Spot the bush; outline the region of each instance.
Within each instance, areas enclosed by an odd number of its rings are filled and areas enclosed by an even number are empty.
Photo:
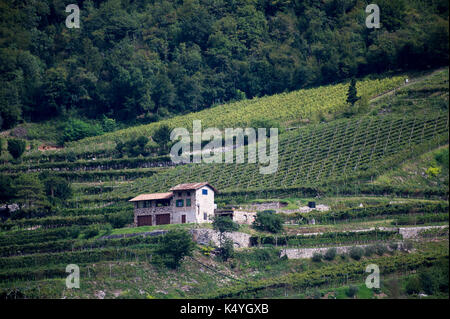
[[[337,254],[337,252],[336,248],[331,248],[327,250],[324,256],[325,259],[329,261],[334,260]]]
[[[398,248],[398,243],[394,242],[390,242],[392,243],[389,243],[389,248],[393,251],[397,250]]]
[[[93,125],[78,119],[70,119],[66,125],[63,132],[62,141],[63,143],[68,142],[79,140],[86,137],[95,136],[103,134],[103,131],[100,125],[97,124]]]
[[[413,249],[413,245],[412,241],[408,240],[406,241],[404,241],[402,245],[402,250],[407,251],[409,251]]]
[[[226,261],[230,258],[234,257],[234,245],[233,240],[229,238],[225,238],[219,249],[219,255],[222,261]]]
[[[212,225],[214,230],[219,231],[220,233],[237,231],[239,229],[239,225],[233,221],[230,217],[222,216],[218,215],[220,216],[214,216]]]
[[[360,247],[352,247],[349,252],[350,257],[355,260],[360,260],[364,254],[364,249]]]
[[[320,262],[322,260],[323,256],[323,255],[317,252],[315,252],[312,257],[312,261],[316,262]]]
[[[351,285],[347,291],[346,293],[348,297],[353,298],[358,292],[358,287],[353,285]]]
[[[380,243],[379,243],[375,245],[376,253],[377,255],[381,256],[385,254],[388,250],[386,246]]]
[[[102,228],[100,224],[95,224],[87,227],[83,232],[84,238],[88,239],[96,236],[99,235],[100,232]]]
[[[14,159],[19,159],[24,152],[26,147],[26,145],[25,141],[18,139],[12,139],[8,140],[8,148],[7,146],[8,151]]]
[[[365,253],[363,254],[367,257],[369,257],[375,254],[376,252],[376,247],[373,245],[369,245],[364,248]]]
[[[265,210],[267,211],[258,212],[256,216],[255,220],[253,223],[254,228],[259,230],[266,231],[274,233],[280,233],[283,228],[283,220],[281,216],[276,214],[275,212],[270,210]]]
[[[111,214],[107,215],[107,220],[111,225],[114,228],[121,228],[133,222],[133,214],[130,212],[118,212],[120,213]]]
[[[406,284],[405,289],[407,294],[418,294],[421,290],[421,284],[419,278],[416,276],[412,276],[414,277],[409,278]]]
[[[104,132],[112,132],[115,130],[116,130],[117,125],[115,120],[107,117],[103,115],[102,124],[102,128]]]
[[[164,235],[162,237],[158,247],[155,251],[156,255],[153,261],[157,264],[164,264],[165,266],[173,269],[178,268],[181,263],[182,259],[186,256],[191,256],[195,245],[189,233],[183,230],[170,230]]]

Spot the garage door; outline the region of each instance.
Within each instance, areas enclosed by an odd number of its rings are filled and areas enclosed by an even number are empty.
[[[170,224],[170,214],[158,214],[160,215],[156,215],[156,225]]]
[[[137,219],[137,226],[151,226],[152,224],[152,216],[138,216]]]

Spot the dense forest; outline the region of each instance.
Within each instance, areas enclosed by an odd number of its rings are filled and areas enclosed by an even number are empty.
[[[381,29],[368,29],[365,25],[367,1],[357,0],[131,0],[77,1],[80,8],[80,28],[68,29],[65,24],[67,5],[76,2],[72,0],[0,0],[0,124],[2,129],[10,128],[22,121],[45,120],[60,116],[73,116],[97,119],[106,117],[127,123],[150,122],[175,114],[199,110],[223,102],[266,95],[335,82],[351,77],[382,72],[429,68],[448,64],[448,0],[376,0],[381,12]]]

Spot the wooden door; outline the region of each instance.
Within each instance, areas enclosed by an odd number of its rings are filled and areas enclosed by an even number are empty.
[[[186,215],[182,215],[181,218],[182,216],[181,221],[182,223],[186,223]]]
[[[137,226],[151,226],[152,224],[152,216],[138,216],[137,219]]]
[[[170,224],[170,214],[158,214],[160,215],[156,215],[156,225],[159,225]]]

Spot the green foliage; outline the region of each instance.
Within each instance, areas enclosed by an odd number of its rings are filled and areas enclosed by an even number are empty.
[[[22,140],[18,139],[9,139],[8,142],[8,147],[7,147],[9,152],[14,159],[19,159],[17,158],[21,157],[25,150],[26,146],[26,142]]]
[[[109,118],[103,115],[102,124],[102,128],[104,132],[112,132],[116,130],[117,128],[116,120],[111,118]]]
[[[358,292],[358,290],[359,290],[357,286],[351,285],[348,289],[346,293],[348,297],[352,298],[355,297]]]
[[[435,156],[436,161],[441,165],[448,168],[449,166],[449,148],[443,148],[445,149],[441,149]]]
[[[166,125],[161,125],[155,132],[152,137],[153,141],[158,144],[159,154],[160,155],[168,154],[171,143],[170,135],[171,133],[171,129]]]
[[[267,210],[266,211],[258,212],[256,215],[254,223],[253,221],[253,226],[254,228],[259,230],[266,231],[274,233],[278,233],[282,231],[283,227],[283,221],[282,217],[275,213],[275,211]]]
[[[5,203],[3,202],[7,202],[10,200],[14,197],[14,192],[12,186],[12,180],[9,176],[1,174],[0,175],[0,202]]]
[[[278,1],[229,2],[187,1],[172,2],[166,0],[147,3],[109,0],[98,4],[84,1],[79,7],[86,15],[84,29],[68,34],[59,24],[65,15],[58,13],[63,5],[48,0],[28,4],[29,10],[23,11],[20,2],[9,1],[3,5],[0,20],[4,36],[0,53],[0,116],[3,128],[10,128],[23,119],[46,119],[72,112],[94,118],[105,115],[116,120],[150,122],[170,115],[199,110],[228,101],[246,101],[245,97],[252,98],[328,83],[366,74],[402,69],[424,68],[446,65],[448,58],[448,9],[433,2],[399,1],[382,0],[382,28],[376,36],[355,22],[355,17],[361,17],[362,1],[330,1],[321,3]],[[404,18],[410,11],[415,13],[415,19]],[[67,46],[77,43],[68,53]]]
[[[119,154],[120,158],[121,157],[125,155],[135,157],[141,155],[146,157],[149,153],[147,146],[149,139],[145,136],[139,136],[138,138],[132,139],[129,140],[124,143],[120,141],[116,141],[116,150]]]
[[[68,200],[72,196],[73,192],[71,185],[66,179],[53,175],[48,174],[48,171],[40,174],[40,178],[44,184],[45,190],[46,195],[52,198],[56,198],[62,201]]]
[[[355,247],[351,247],[349,251],[349,256],[355,260],[359,260],[363,257],[364,253],[364,249],[360,247],[354,246]]]
[[[407,282],[405,288],[407,294],[418,294],[421,290],[421,283],[418,277],[416,276],[412,276]]]
[[[225,238],[222,242],[221,247],[219,247],[219,256],[222,261],[226,261],[229,259],[234,257],[234,244],[233,240],[229,238]]]
[[[22,207],[45,206],[47,205],[45,195],[44,185],[43,184],[36,174],[25,173],[20,175],[14,180],[13,184],[14,196],[19,204],[21,204]]]
[[[426,170],[426,174],[432,177],[434,177],[438,176],[441,172],[441,168],[437,167],[432,167],[434,166],[430,167]]]
[[[358,95],[357,97],[356,79],[352,77],[347,94],[347,103],[351,104],[353,106],[359,99]]]
[[[114,228],[122,228],[129,224],[133,223],[133,216],[131,213],[127,212],[119,212],[121,213],[108,214],[107,217],[107,222]]]
[[[102,230],[102,226],[99,224],[95,224],[87,227],[82,233],[82,234],[84,237],[84,238],[88,239],[96,236],[99,235]]]
[[[62,143],[80,140],[86,137],[94,136],[103,134],[103,131],[100,125],[96,124],[92,125],[79,119],[70,119],[67,123],[64,129],[62,137]]]
[[[214,230],[221,232],[219,233],[231,232],[239,230],[239,225],[236,223],[229,217],[224,216],[216,215],[213,219],[212,225]]]
[[[195,245],[189,233],[183,230],[170,230],[164,235],[163,235],[159,244],[155,251],[156,254],[154,262],[158,264],[163,263],[166,267],[174,269],[179,267],[182,261],[185,256],[191,256]]]
[[[312,261],[317,262],[323,261],[322,260],[324,257],[321,253],[315,252],[312,257]]]
[[[337,252],[336,248],[332,248],[328,249],[324,255],[324,258],[329,261],[330,261],[334,260],[337,254]]]

